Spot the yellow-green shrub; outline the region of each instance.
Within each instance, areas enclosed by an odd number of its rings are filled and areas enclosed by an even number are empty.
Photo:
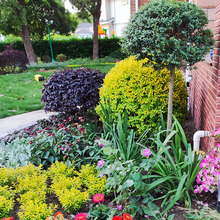
[[[107,182],[105,177],[101,178],[97,177],[98,173],[94,166],[88,165],[83,165],[79,171],[80,172],[75,172],[74,168],[70,168],[69,172],[66,170],[69,169],[66,164],[61,163],[63,162],[58,162],[52,165],[48,172],[52,180],[51,191],[56,194],[60,202],[67,212],[71,212],[79,210],[87,201],[90,195],[93,195],[97,193],[104,193],[105,189],[105,186]],[[70,177],[70,173],[72,176],[74,172],[75,176]]]
[[[17,176],[16,174],[16,170],[12,168],[9,169],[5,168],[0,168],[0,186],[13,186],[15,184]]]
[[[85,184],[88,189],[88,192],[92,195],[94,195],[98,193],[105,193],[106,189],[105,186],[107,182],[106,178],[104,175],[102,178],[94,176],[95,175],[90,175],[88,176],[87,176]]]
[[[87,200],[88,200],[90,195],[89,194],[87,191],[83,192],[77,189],[73,188],[69,189],[71,190],[66,189],[62,189],[56,190],[56,194],[58,197],[60,202],[66,211],[72,213],[70,212],[74,212],[78,210],[85,204],[86,204]]]
[[[123,116],[124,109],[127,108],[129,122],[129,126],[133,128],[137,128],[138,132],[141,133],[145,130],[151,128],[154,132],[160,122],[160,111],[166,116],[167,114],[168,98],[170,75],[170,71],[164,68],[158,71],[153,68],[153,63],[148,59],[138,60],[134,57],[130,57],[118,63],[105,77],[103,86],[100,89],[100,102],[105,106],[106,104],[103,98],[110,99],[113,119],[117,119],[119,111]],[[176,70],[175,82],[173,100],[173,112],[179,121],[183,122],[185,119],[187,111],[187,90],[181,72]],[[99,115],[104,119],[102,113],[100,105],[96,109]]]
[[[45,219],[49,216],[53,215],[54,212],[57,207],[58,206],[53,207],[53,205],[51,205],[48,207],[46,203],[37,203],[36,201],[30,200],[26,203],[21,205],[22,212],[20,212],[18,213],[19,219],[24,220],[41,220]]]
[[[55,193],[56,191],[56,189],[69,189],[73,188],[77,189],[81,188],[81,182],[79,178],[78,177],[70,178],[63,175],[60,176],[55,178],[54,177],[52,183],[51,188]]]
[[[59,62],[64,62],[68,59],[67,58],[64,54],[59,54],[58,56],[57,54],[56,60]]]
[[[35,175],[37,174],[30,176],[31,175],[27,175],[24,177],[19,176],[18,179],[18,183],[19,183],[16,190],[17,190],[18,193],[23,194],[29,191],[46,191],[47,186],[46,184],[47,176],[43,174],[39,175]]]
[[[13,198],[14,198],[15,194],[15,193],[11,188],[7,186],[2,186],[4,187],[0,186],[0,196],[3,196],[8,199]]]
[[[75,172],[75,167],[71,166],[71,168],[68,168],[68,167],[65,163],[56,161],[56,162],[52,164],[48,170],[47,174],[51,177],[49,178],[53,178],[57,176],[64,175],[67,177],[73,177],[75,175],[76,171]],[[73,161],[72,164],[74,164]]]
[[[3,218],[5,218],[9,216],[14,206],[14,201],[11,199],[9,199],[4,196],[1,196],[0,194],[0,219]]]
[[[95,168],[94,164],[93,166],[92,166],[88,164],[86,165],[82,165],[82,166],[78,173],[77,174],[81,181],[81,182],[83,185],[86,184],[86,183],[88,176],[92,175],[97,176],[98,172]]]

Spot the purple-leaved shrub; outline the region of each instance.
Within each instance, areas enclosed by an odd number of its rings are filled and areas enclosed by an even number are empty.
[[[44,107],[45,111],[65,112],[70,114],[79,113],[83,115],[85,114],[87,110],[92,110],[98,104],[99,100],[99,89],[102,85],[105,74],[101,73],[100,71],[94,70],[87,68],[79,68],[77,69],[66,69],[62,71],[56,72],[53,74],[51,76],[44,85],[44,89],[42,91],[43,95],[42,96],[42,100],[45,104]]]
[[[2,52],[2,53],[0,56],[0,75],[2,75],[10,73],[20,73],[27,69],[27,66],[26,66],[29,62],[27,57],[26,56],[23,51],[15,50],[12,47],[12,45],[8,45],[6,48],[6,50]]]

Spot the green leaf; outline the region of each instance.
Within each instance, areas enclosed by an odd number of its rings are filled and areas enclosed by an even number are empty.
[[[136,190],[140,188],[141,186],[141,182],[140,181],[136,182],[135,180],[134,185],[134,186]]]
[[[127,188],[130,187],[134,185],[134,181],[132,180],[128,180],[123,184],[123,188]]]
[[[48,160],[52,163],[54,162],[54,157],[53,156],[49,156]]]
[[[67,168],[71,168],[71,162],[68,160],[66,163],[66,165],[69,167]]]
[[[103,153],[108,156],[112,154],[113,153],[113,149],[110,147],[103,147]]]

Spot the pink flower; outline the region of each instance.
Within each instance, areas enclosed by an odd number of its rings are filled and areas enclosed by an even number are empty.
[[[146,218],[150,218],[150,216],[148,215],[143,216]]]
[[[123,209],[122,205],[118,205],[117,208],[118,210],[122,210]]]
[[[70,148],[68,148],[68,151],[70,151]]]
[[[53,121],[55,118],[56,117],[52,117]]]
[[[67,155],[63,156],[66,158],[69,156]]]
[[[61,148],[61,145],[59,145],[56,147]]]
[[[103,201],[104,203],[104,195],[102,194],[97,194],[93,196],[93,200],[95,203],[99,203]]]
[[[34,143],[32,142],[34,141],[30,141],[30,144]]]
[[[101,142],[100,140],[98,143],[98,144],[100,147],[104,147],[104,146]]]
[[[87,218],[87,214],[85,213],[80,213],[75,216],[75,220],[86,220]]]
[[[105,163],[104,160],[100,159],[102,160],[99,160],[97,165],[99,166],[97,167],[102,167],[104,164]]]
[[[72,120],[72,117],[69,117],[69,120]]]
[[[149,148],[145,148],[143,151],[143,155],[147,157],[149,157],[152,153],[150,149]]]
[[[66,149],[66,147],[64,147],[61,149],[62,151]]]
[[[63,122],[65,122],[63,123],[67,122],[66,118]]]

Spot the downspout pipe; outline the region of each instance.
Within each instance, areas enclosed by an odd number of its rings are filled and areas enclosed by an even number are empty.
[[[208,137],[209,135],[209,131],[200,130],[196,132],[195,133],[193,136],[193,151],[197,151],[199,150],[200,142],[200,138],[204,137]]]
[[[138,1],[140,0],[135,0],[135,4],[136,14],[138,11],[139,5]]]

